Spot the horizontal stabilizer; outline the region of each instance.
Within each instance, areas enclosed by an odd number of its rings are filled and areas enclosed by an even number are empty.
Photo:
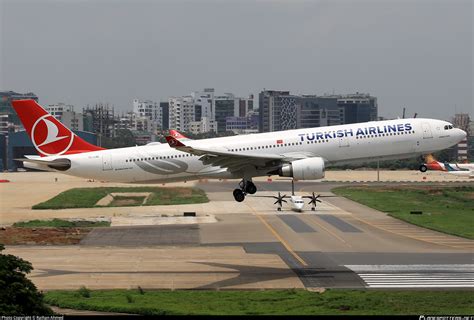
[[[68,159],[64,158],[60,158],[53,160],[30,159],[26,158],[21,158],[19,159],[13,159],[16,161],[20,161],[28,163],[33,163],[41,166],[45,166],[49,168],[61,171],[65,171],[71,168],[71,161]]]

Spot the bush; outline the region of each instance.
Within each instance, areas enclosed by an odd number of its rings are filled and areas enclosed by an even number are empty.
[[[44,298],[42,293],[37,291],[36,286],[25,276],[33,270],[31,263],[13,255],[3,254],[1,252],[5,249],[3,244],[0,244],[0,315],[4,316],[9,315],[19,316],[26,315],[54,315],[53,311],[44,304]]]
[[[79,290],[78,291],[79,295],[85,298],[90,298],[91,294],[91,291],[84,286],[81,286]]]
[[[134,301],[133,297],[132,297],[128,292],[125,296],[128,303],[133,303]]]

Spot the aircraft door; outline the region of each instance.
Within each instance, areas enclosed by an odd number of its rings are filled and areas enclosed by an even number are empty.
[[[433,138],[433,137],[430,125],[429,123],[424,122],[423,124],[422,122],[423,138],[424,139],[428,139]]]
[[[106,153],[102,155],[103,172],[104,171],[112,170],[112,155],[110,153]]]

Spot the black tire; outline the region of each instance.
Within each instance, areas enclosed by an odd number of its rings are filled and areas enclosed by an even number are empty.
[[[235,189],[233,192],[233,194],[235,201],[240,202],[244,201],[245,199],[245,195],[243,191],[239,189]]]
[[[422,172],[426,172],[428,169],[426,165],[421,165],[419,168],[420,171]]]
[[[246,192],[249,194],[255,194],[257,191],[257,189],[254,183],[249,181],[248,181],[246,185]]]

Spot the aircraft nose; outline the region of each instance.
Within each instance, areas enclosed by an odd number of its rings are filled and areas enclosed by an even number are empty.
[[[466,139],[467,135],[467,132],[461,129],[458,129],[458,134],[459,138],[461,141],[465,139]]]

